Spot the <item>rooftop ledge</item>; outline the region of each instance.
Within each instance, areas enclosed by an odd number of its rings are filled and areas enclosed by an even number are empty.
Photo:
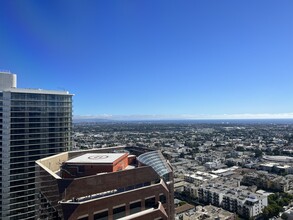
[[[56,90],[48,90],[28,88],[10,88],[8,89],[3,90],[5,91],[12,92],[27,93],[44,94],[48,94],[65,95],[72,95],[74,94],[70,94],[68,91]]]
[[[97,200],[106,198],[111,196],[114,195],[120,194],[127,193],[130,191],[134,191],[155,186],[161,185],[167,190],[168,190],[162,179],[161,178],[160,182],[148,185],[143,185],[143,186],[126,190],[120,191],[116,189],[111,190],[104,192],[99,193],[86,196],[77,198],[73,198],[69,200],[65,201],[59,201],[60,204],[79,204],[77,205],[83,204]]]

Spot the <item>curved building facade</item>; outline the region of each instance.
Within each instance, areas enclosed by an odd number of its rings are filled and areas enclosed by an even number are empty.
[[[70,219],[89,220],[136,219],[145,220],[174,219],[173,173],[170,166],[159,151],[150,152],[140,155],[131,155],[125,150],[120,149],[119,153],[110,148],[85,151],[69,152],[59,154],[36,161],[39,172],[38,179],[40,192],[39,193],[39,219]],[[149,163],[149,158],[153,158],[154,163]]]
[[[140,163],[144,165],[147,165],[151,167],[156,171],[158,175],[167,180],[171,179],[170,178],[170,173],[172,173],[171,165],[167,163],[160,151],[150,151],[152,152],[148,152],[141,155],[137,158]]]

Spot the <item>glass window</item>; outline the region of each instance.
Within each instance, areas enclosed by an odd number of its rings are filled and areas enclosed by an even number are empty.
[[[106,211],[104,211],[94,214],[94,220],[108,220],[108,210]]]
[[[141,201],[133,203],[130,204],[130,214],[133,214],[141,211]]]
[[[155,197],[151,197],[153,198],[149,198],[145,200],[145,207],[146,209],[150,208],[154,208],[156,205]]]
[[[85,171],[85,167],[83,166],[78,166],[78,172],[80,173],[84,173]]]
[[[158,151],[152,151],[140,155],[137,159],[138,159],[138,161],[145,165],[151,166],[158,174],[158,175],[162,177],[166,180],[168,180],[168,173],[172,172],[171,169],[165,160],[162,154]]]
[[[166,196],[163,194],[162,193],[159,197],[159,199],[162,204],[166,203]]]
[[[125,206],[121,206],[121,207],[114,208],[113,211],[113,219],[117,219],[125,216],[126,214],[126,210]]]

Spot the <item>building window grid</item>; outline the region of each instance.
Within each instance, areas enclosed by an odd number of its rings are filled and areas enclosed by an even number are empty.
[[[51,108],[43,109],[39,108],[36,110],[52,110],[57,112],[54,112],[55,117],[54,121],[51,117],[51,119],[46,118],[41,120],[42,119],[37,119],[36,122],[40,121],[45,120],[51,121],[50,127],[54,126],[58,127],[59,125],[62,127],[66,127],[71,126],[71,124],[72,120],[70,118],[72,114],[72,111],[67,107],[73,107],[70,103],[71,99],[71,96],[69,100],[68,98],[69,105],[67,102],[67,104],[63,101],[59,103],[53,103],[57,101],[56,100],[52,100],[52,104],[48,104],[36,102],[35,104],[31,103],[34,107],[37,106],[56,106],[56,107],[49,109]],[[65,132],[64,130],[62,137],[58,139],[58,137],[53,137],[49,139],[52,141],[55,139],[60,140],[61,144],[69,141],[69,137],[67,140],[66,137],[66,133],[70,132],[70,130],[66,130]],[[11,219],[20,219],[20,217],[24,219],[25,218],[31,216],[31,215],[25,216],[27,215],[21,215],[18,213],[13,212],[15,211],[11,211],[9,215],[10,215]],[[22,204],[16,204],[11,207],[16,208],[14,209],[18,208],[19,212],[23,212],[23,210],[28,211],[30,211],[28,206],[26,204],[26,208],[22,207],[24,203]],[[30,185],[32,186],[28,185],[22,188],[20,187],[19,189],[23,189],[25,188],[30,189],[32,187],[33,191],[27,190],[23,191],[23,195],[31,193],[34,194],[34,188],[34,184]],[[21,191],[16,191],[12,193],[10,193],[10,194],[12,198],[18,198]],[[30,111],[34,111],[37,109],[28,108],[30,107],[27,102],[25,104],[27,107],[25,110]],[[37,98],[38,94],[36,95],[28,95],[27,99],[31,99],[33,97]],[[68,117],[60,121],[59,119],[60,116],[65,116]],[[64,111],[67,113],[59,116],[56,113],[60,112],[64,113]],[[19,116],[17,112],[16,114],[11,113],[11,116]],[[11,188],[16,190],[18,190],[17,184],[15,184],[16,188]],[[31,173],[33,176],[34,174],[34,167]],[[23,133],[27,133],[27,130],[23,130]],[[12,159],[11,163],[17,162]],[[31,211],[34,212],[34,206],[33,206]],[[24,110],[23,108],[19,109],[15,109],[18,110]],[[44,131],[36,131],[41,133]],[[18,175],[13,175],[10,177],[14,178],[12,177]],[[30,119],[30,116],[27,116],[28,119]],[[24,170],[29,171],[29,168]],[[23,185],[23,182],[18,183]],[[27,125],[31,127],[32,124]],[[65,137],[64,141],[62,138],[65,136]],[[26,180],[25,176],[23,180]],[[25,103],[22,103],[18,105],[24,104]],[[23,123],[20,124],[24,125]],[[36,143],[39,142],[38,140]],[[13,119],[12,122],[13,124]],[[55,133],[57,132],[52,132]],[[37,151],[36,154],[38,153]],[[38,158],[33,158],[36,159]],[[17,179],[20,177],[16,178]]]

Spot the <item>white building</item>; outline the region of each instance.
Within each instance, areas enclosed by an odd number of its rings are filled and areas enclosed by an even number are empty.
[[[198,196],[200,201],[214,205],[225,209],[234,213],[236,213],[245,218],[255,217],[261,214],[264,207],[268,205],[267,195],[256,194],[246,190],[240,187],[236,188],[231,187],[227,185],[219,184],[204,184],[198,188]]]
[[[16,81],[17,83],[16,77],[17,79],[16,74],[12,74],[7,72],[1,72],[0,70],[0,91],[12,88],[16,88]]]
[[[191,174],[186,174],[184,175],[184,179],[186,182],[195,183],[193,184],[198,185],[206,181],[211,180],[217,178],[218,178],[218,176],[213,174],[208,173],[206,172],[196,171],[195,173]]]
[[[5,72],[0,72],[0,153],[1,161],[0,165],[1,175],[0,217],[0,219],[35,219],[36,215],[36,200],[37,196],[35,182],[35,161],[41,158],[61,152],[67,151],[70,146],[71,140],[72,116],[72,95],[65,91],[53,91],[37,89],[22,89],[16,88],[16,75]]]

